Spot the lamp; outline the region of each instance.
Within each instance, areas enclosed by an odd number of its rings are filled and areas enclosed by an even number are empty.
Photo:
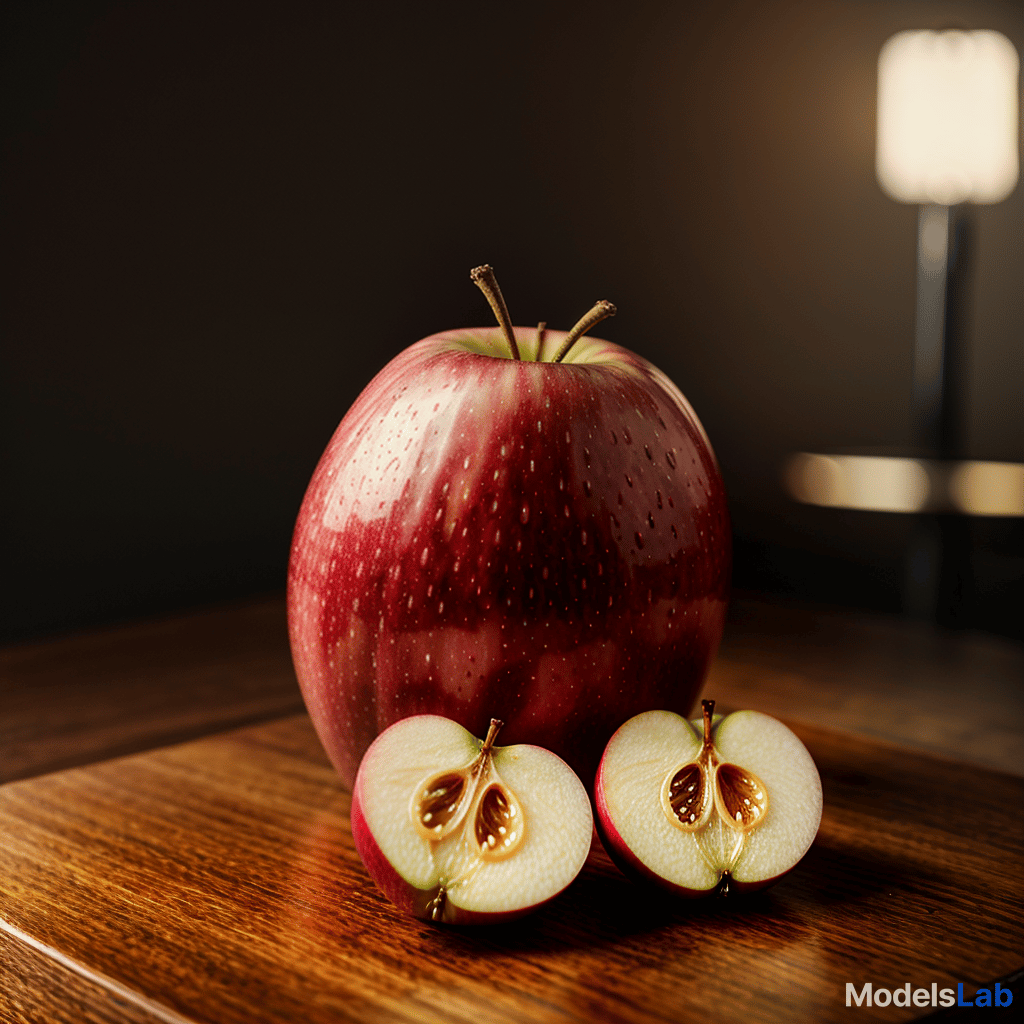
[[[1008,38],[994,31],[904,31],[887,40],[881,51],[878,66],[876,173],[882,189],[896,201],[919,204],[917,302],[913,389],[915,441],[923,448],[946,458],[959,455],[961,402],[955,372],[960,366],[954,304],[966,266],[967,222],[958,203],[998,203],[1012,192],[1018,180],[1017,107],[1018,55]]]
[[[994,203],[1006,198],[1016,185],[1019,171],[1017,148],[1017,82],[1019,62],[1015,48],[1006,37],[994,31],[904,31],[887,40],[879,55],[876,172],[883,191],[898,202],[952,205],[964,202]]]
[[[958,332],[965,281],[969,224],[964,203],[998,203],[1012,192],[1018,181],[1018,54],[1009,39],[995,31],[903,31],[886,41],[879,55],[876,172],[881,189],[895,201],[918,204],[917,291],[912,400],[914,457],[797,454],[785,467],[784,483],[795,500],[820,506],[933,515],[920,523],[909,552],[905,604],[910,612],[933,614],[942,621],[954,620],[961,580],[967,571],[967,515],[1024,516],[1024,465],[963,460],[963,344]]]

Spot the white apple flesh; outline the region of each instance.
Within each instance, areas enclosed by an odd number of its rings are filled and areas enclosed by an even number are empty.
[[[801,860],[817,834],[822,812],[822,789],[815,763],[798,737],[780,721],[755,711],[741,711],[713,720],[713,701],[703,701],[703,719],[694,723],[666,710],[643,713],[624,723],[611,739],[600,762],[595,787],[598,829],[608,853],[626,874],[655,883],[683,897],[755,890],[774,883]]]
[[[593,829],[591,805],[585,788],[565,762],[547,750],[531,745],[493,746],[500,722],[493,721],[487,737],[481,741],[455,722],[440,716],[420,715],[398,721],[376,739],[361,762],[354,786],[351,815],[354,844],[368,872],[399,910],[424,919],[455,924],[495,923],[531,912],[563,891],[580,871],[589,853]]]

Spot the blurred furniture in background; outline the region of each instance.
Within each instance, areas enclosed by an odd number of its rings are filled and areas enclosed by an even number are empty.
[[[952,626],[961,624],[963,606],[970,601],[971,580],[969,516],[1024,516],[1024,464],[965,459],[967,344],[964,309],[971,263],[971,222],[968,203],[997,204],[1009,196],[1018,181],[1018,55],[1012,43],[998,31],[902,31],[887,41],[879,56],[876,172],[883,191],[899,202],[919,204],[917,249],[917,301],[912,394],[912,448],[902,453],[797,454],[785,465],[785,484],[790,495],[798,501],[825,507],[916,514],[907,554],[903,600],[906,612]]]

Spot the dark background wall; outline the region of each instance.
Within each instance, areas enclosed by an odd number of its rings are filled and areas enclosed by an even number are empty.
[[[796,507],[778,482],[787,453],[908,444],[917,209],[887,200],[873,177],[875,72],[878,49],[893,32],[910,27],[998,28],[1024,53],[1024,7],[1018,3],[827,2],[412,4],[190,2],[6,3],[0,28],[5,116],[2,141],[3,339],[0,392],[2,506],[0,632],[10,639],[282,588],[292,523],[314,463],[344,411],[376,370],[411,341],[437,330],[491,320],[466,271],[485,260],[496,266],[516,322],[568,327],[598,296],[614,299],[621,313],[600,332],[656,361],[687,392],[714,442],[730,492],[737,543],[736,585],[841,603],[898,609],[908,518]],[[977,244],[969,314],[968,453],[977,457],[1024,460],[1024,185],[1002,204],[976,210]],[[1020,636],[1024,612],[1022,521],[988,520],[972,527],[976,596],[966,623]]]

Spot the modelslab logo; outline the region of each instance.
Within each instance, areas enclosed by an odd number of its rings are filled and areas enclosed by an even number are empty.
[[[909,982],[902,987],[893,989],[875,988],[871,982],[864,983],[859,992],[854,984],[847,982],[845,1006],[886,1007],[890,1005],[901,1007],[953,1007],[1009,1007],[1013,1001],[1013,991],[996,981],[994,990],[987,988],[978,988],[973,999],[964,999],[964,983],[958,983],[956,991],[950,988],[939,989],[935,982],[928,988],[913,988]]]

